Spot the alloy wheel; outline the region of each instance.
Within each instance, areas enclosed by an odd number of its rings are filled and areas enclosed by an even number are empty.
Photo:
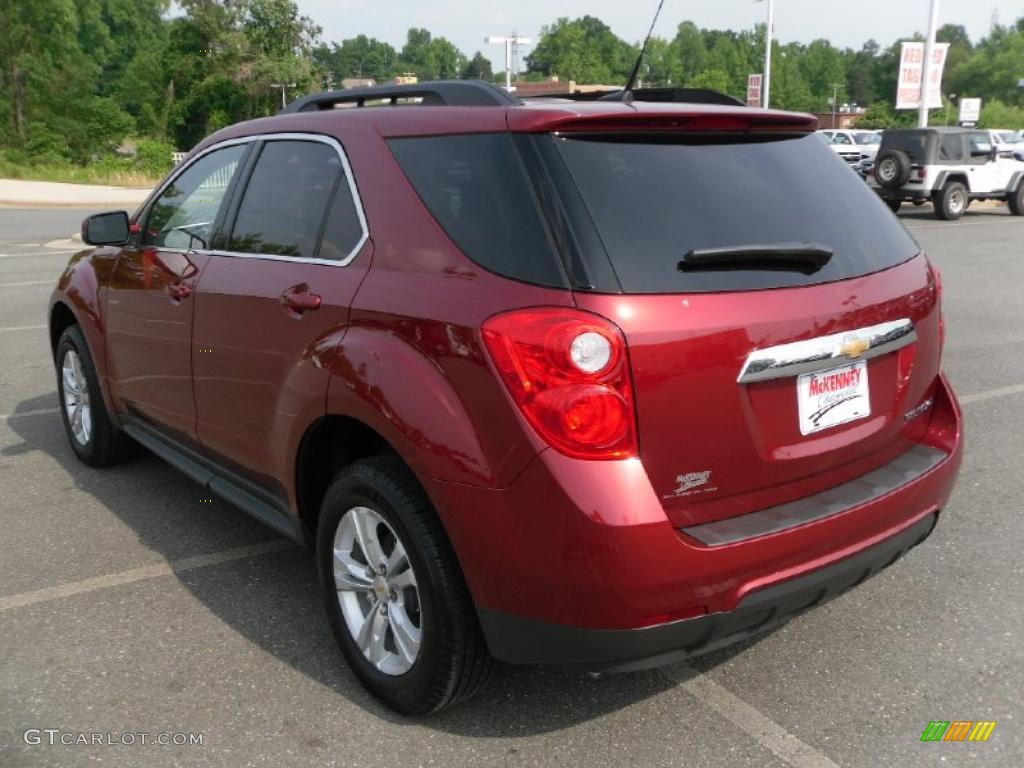
[[[405,548],[393,529],[381,515],[368,507],[358,506],[348,510],[340,520],[333,541],[333,574],[339,602],[348,631],[367,660],[382,673],[395,676],[408,672],[418,658],[422,637],[422,619],[417,581]]]
[[[92,432],[92,417],[88,384],[82,365],[80,356],[73,350],[67,350],[62,365],[63,403],[69,427],[75,440],[82,446],[88,445]]]
[[[949,208],[952,213],[957,214],[961,213],[964,210],[966,202],[966,195],[958,189],[951,192],[949,199]]]

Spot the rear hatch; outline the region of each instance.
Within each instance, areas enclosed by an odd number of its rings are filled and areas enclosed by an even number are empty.
[[[688,525],[734,516],[825,490],[878,468],[920,440],[928,420],[913,414],[931,395],[939,369],[940,337],[937,293],[932,272],[918,246],[872,191],[841,165],[818,137],[808,134],[633,134],[617,133],[552,134],[542,139],[574,181],[564,208],[575,213],[577,240],[605,250],[618,288],[575,291],[577,305],[612,319],[626,333],[635,387],[641,460],[673,523]],[[597,239],[578,234],[592,228]]]

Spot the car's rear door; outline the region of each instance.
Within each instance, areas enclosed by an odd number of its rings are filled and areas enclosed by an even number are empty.
[[[195,401],[198,412],[198,436],[205,450],[245,479],[279,496],[284,491],[277,479],[286,475],[295,443],[304,426],[323,413],[332,357],[346,323],[351,302],[368,268],[372,249],[354,180],[340,143],[324,136],[281,134],[261,138],[254,147],[255,161],[228,210],[223,241],[212,253],[197,291],[193,348]]]
[[[192,350],[191,339],[195,283],[207,262],[209,242],[232,184],[248,148],[241,143],[203,153],[170,180],[138,218],[133,241],[123,248],[108,285],[107,307],[109,383],[114,400],[128,412],[180,440],[194,442],[196,414],[191,381]]]

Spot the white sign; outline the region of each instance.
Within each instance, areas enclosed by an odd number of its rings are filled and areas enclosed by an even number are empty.
[[[866,360],[859,360],[854,363],[824,371],[804,374],[797,378],[799,424],[801,435],[807,435],[848,422],[868,417],[871,411]]]
[[[746,104],[751,107],[757,107],[761,105],[762,95],[763,74],[750,74],[748,78]]]
[[[920,96],[925,44],[921,42],[903,42],[902,46],[896,104],[896,109],[918,109],[920,105]],[[943,71],[949,47],[949,43],[936,43],[933,52],[927,103],[929,109],[942,108],[941,85]]]
[[[959,122],[962,124],[966,123],[975,124],[980,120],[982,100],[979,98],[961,98],[959,106]]]

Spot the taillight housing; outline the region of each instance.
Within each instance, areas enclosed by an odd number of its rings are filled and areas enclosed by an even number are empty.
[[[485,345],[503,382],[526,420],[548,444],[562,453],[575,458],[605,460],[629,458],[637,455],[637,435],[634,398],[625,339],[620,329],[608,320],[595,314],[567,308],[531,308],[494,315],[483,324],[482,334]]]

